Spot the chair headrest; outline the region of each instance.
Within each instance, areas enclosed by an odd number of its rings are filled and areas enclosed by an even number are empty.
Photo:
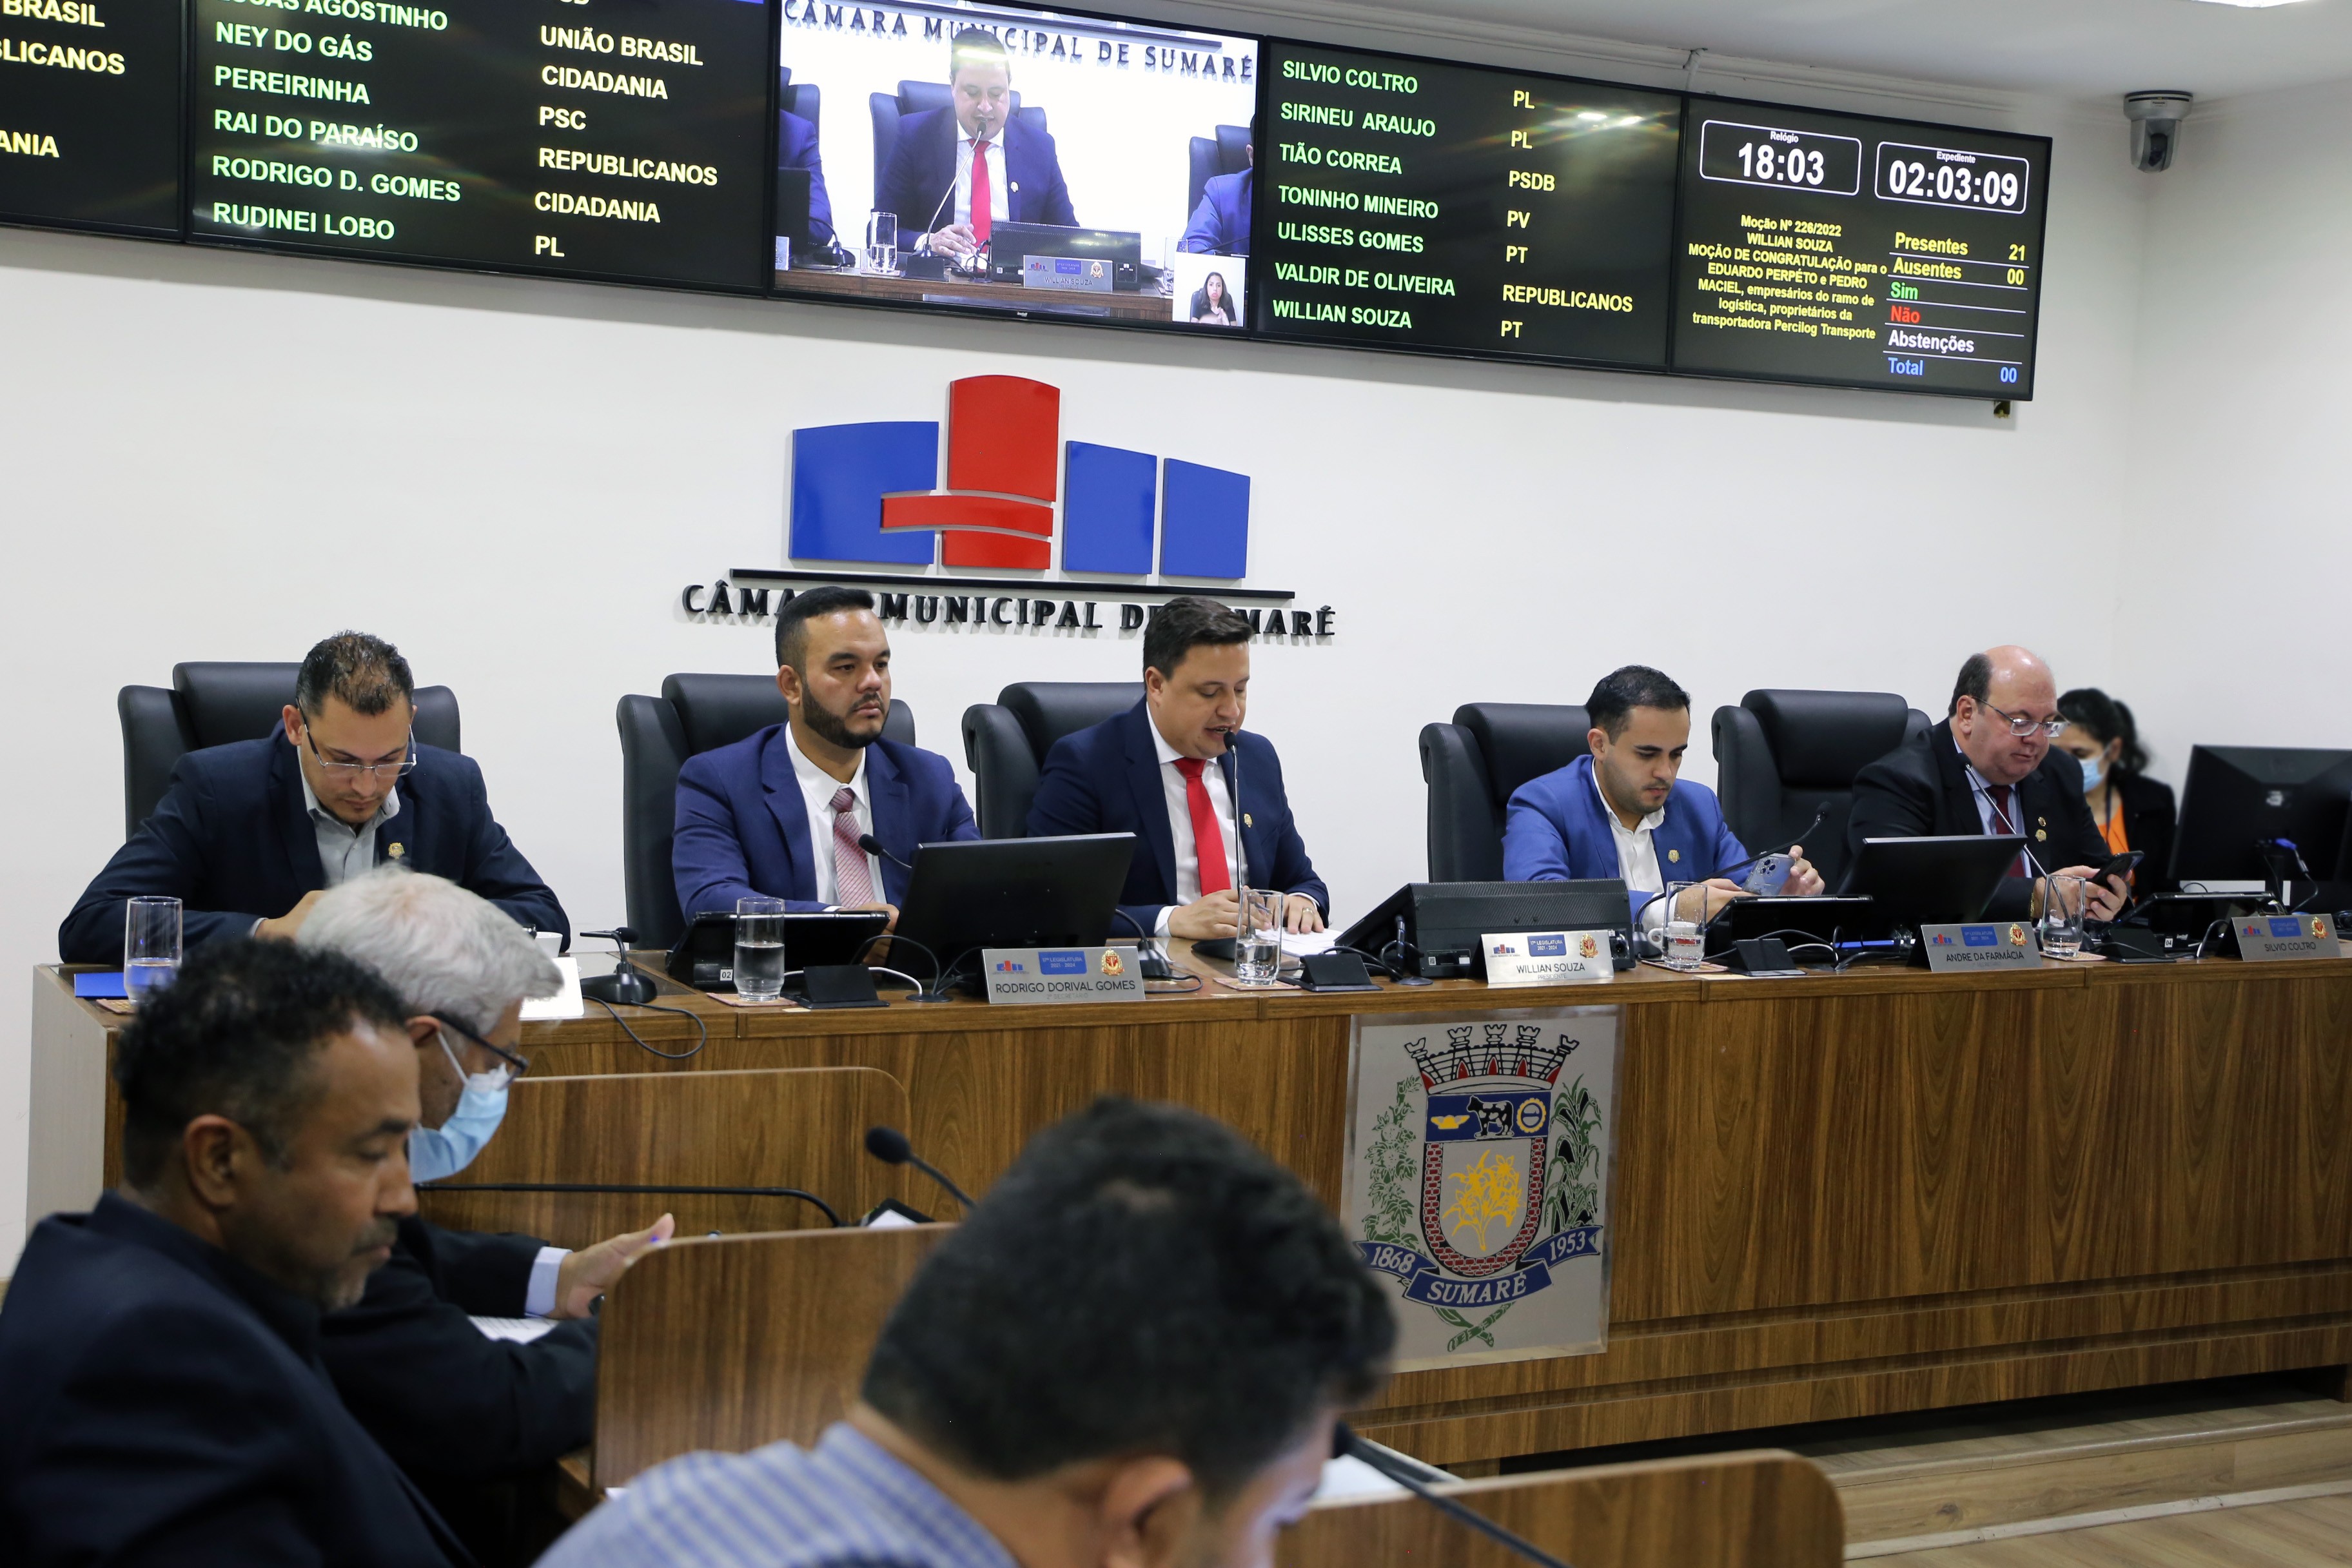
[[[1507,703],[1464,704],[1454,714],[1453,722],[1469,731],[1486,761],[1495,805],[1500,810],[1518,787],[1532,779],[1555,771],[1589,753],[1587,735],[1591,726],[1587,710],[1583,706]]]
[[[669,675],[663,682],[662,694],[677,710],[690,754],[698,754],[739,741],[763,728],[788,721],[790,710],[772,676],[688,673]]]
[[[279,727],[284,708],[293,702],[299,665],[294,662],[201,661],[175,664],[172,680],[198,749],[260,738]]]
[[[1057,741],[1069,734],[1104,721],[1132,708],[1144,695],[1141,681],[1130,682],[1025,682],[1008,686],[1001,691],[997,701],[1014,714],[1040,763]]]
[[[1758,689],[1744,695],[1741,705],[1755,714],[1785,788],[1847,789],[1863,768],[1903,744],[1910,709],[1906,699],[1892,693]]]
[[[1228,174],[1237,174],[1251,166],[1246,150],[1251,144],[1253,132],[1250,127],[1220,124],[1214,129],[1220,171]]]

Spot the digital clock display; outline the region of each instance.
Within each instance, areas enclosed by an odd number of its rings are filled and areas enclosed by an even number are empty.
[[[1670,368],[1682,372],[2004,398],[2032,395],[2049,144],[2045,139],[1802,110],[1693,98],[1685,134]]]

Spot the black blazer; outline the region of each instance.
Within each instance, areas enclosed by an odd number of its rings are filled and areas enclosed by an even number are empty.
[[[415,1488],[344,1407],[320,1362],[318,1310],[172,1223],[109,1193],[90,1214],[53,1215],[36,1226],[0,1310],[0,1388],[5,1388],[9,1419],[0,1423],[0,1560],[14,1564],[153,1564],[161,1568],[306,1563],[407,1568],[472,1561]]]
[[[205,749],[184,754],[174,766],[170,788],[147,822],[117,851],[59,927],[59,954],[66,963],[119,964],[122,959],[123,901],[131,895],[172,895],[184,900],[185,947],[247,934],[257,919],[279,917],[325,881],[293,746],[277,734]],[[491,816],[479,766],[461,753],[419,744],[416,769],[398,782],[399,811],[376,829],[376,863],[397,858],[415,869],[444,877],[496,903],[526,927],[570,933],[559,900]]]
[[[1139,841],[1119,905],[1147,934],[1153,929],[1161,908],[1173,904],[1177,887],[1174,840],[1147,703],[1140,700],[1127,712],[1060,739],[1045,757],[1026,826],[1032,837],[1120,832],[1137,833]],[[1241,785],[1242,835],[1245,873],[1255,886],[1309,896],[1328,916],[1329,893],[1311,864],[1286,799],[1278,759],[1269,741],[1244,730],[1234,742],[1244,770]],[[1218,762],[1232,790],[1234,756],[1231,752]]]
[[[881,209],[897,214],[902,249],[912,251],[924,236],[953,222],[953,198],[960,130],[952,107],[908,115],[899,123],[893,151],[883,174]],[[1077,224],[1052,136],[1016,115],[1008,120],[1001,133],[1008,189],[1006,198],[1007,221],[1075,227]]]
[[[2143,893],[2172,886],[2170,868],[2177,822],[2175,797],[2171,786],[2138,773],[2116,773],[2111,776],[2125,816],[2126,843],[2129,849],[2145,852],[2146,859],[2136,876],[2135,890]]]
[[[370,1277],[362,1302],[323,1320],[320,1355],[347,1406],[391,1457],[421,1483],[504,1479],[551,1462],[589,1442],[593,1431],[596,1326],[594,1319],[561,1323],[530,1344],[487,1339],[468,1316],[521,1318],[532,1263],[543,1244],[532,1237],[449,1231],[413,1217],[402,1221],[390,1261]]]
[[[1864,768],[1855,779],[1848,835],[1849,865],[1858,858],[1864,839],[1874,837],[1981,835],[1984,830],[1964,758],[1956,742],[1948,719]],[[2111,857],[2083,795],[2080,764],[2069,754],[2053,749],[2019,786],[2011,803],[2031,855],[2044,869],[2102,864]],[[2028,879],[2011,877],[2004,881],[1985,912],[1988,919],[2021,919],[2030,911],[2032,892]]]

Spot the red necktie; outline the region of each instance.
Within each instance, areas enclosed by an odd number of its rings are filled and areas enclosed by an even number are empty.
[[[1229,889],[1232,885],[1221,829],[1202,778],[1205,761],[1195,758],[1179,758],[1174,764],[1186,780],[1187,806],[1194,834],[1200,891],[1202,896]]]
[[[992,191],[987,154],[988,143],[972,138],[972,165],[970,188],[971,226],[977,244],[986,245],[991,237],[992,201]]]
[[[1994,826],[1997,833],[2006,835],[2017,832],[2010,808],[2013,791],[2012,786],[2006,784],[1987,784],[1987,793],[1994,809]],[[2008,874],[2014,876],[2028,877],[2032,874],[2021,849]]]

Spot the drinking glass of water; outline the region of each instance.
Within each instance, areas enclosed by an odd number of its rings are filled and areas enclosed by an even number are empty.
[[[1239,900],[1240,915],[1235,945],[1235,975],[1240,982],[1250,984],[1273,984],[1277,980],[1281,956],[1280,940],[1286,895],[1278,889],[1244,889]]]
[[[784,944],[785,903],[781,900],[755,896],[738,899],[735,923],[734,982],[738,994],[748,998],[774,998],[782,994],[786,969]]]
[[[1706,923],[1704,905],[1708,891],[1702,883],[1676,882],[1668,884],[1663,895],[1665,912],[1663,923],[1664,963],[1669,967],[1679,970],[1696,969],[1704,961]],[[1692,894],[1690,901],[1701,908],[1685,910],[1684,894]]]
[[[876,274],[895,276],[898,270],[898,219],[895,213],[877,210],[870,213],[866,233],[865,255],[867,269]]]
[[[2044,910],[2039,931],[2042,952],[2049,958],[2072,960],[2079,954],[2084,938],[2084,916],[2087,884],[2083,878],[2053,874],[2045,879]]]
[[[175,897],[141,896],[126,900],[124,951],[124,976],[126,995],[135,1002],[172,983],[181,961],[183,949],[183,903]]]

